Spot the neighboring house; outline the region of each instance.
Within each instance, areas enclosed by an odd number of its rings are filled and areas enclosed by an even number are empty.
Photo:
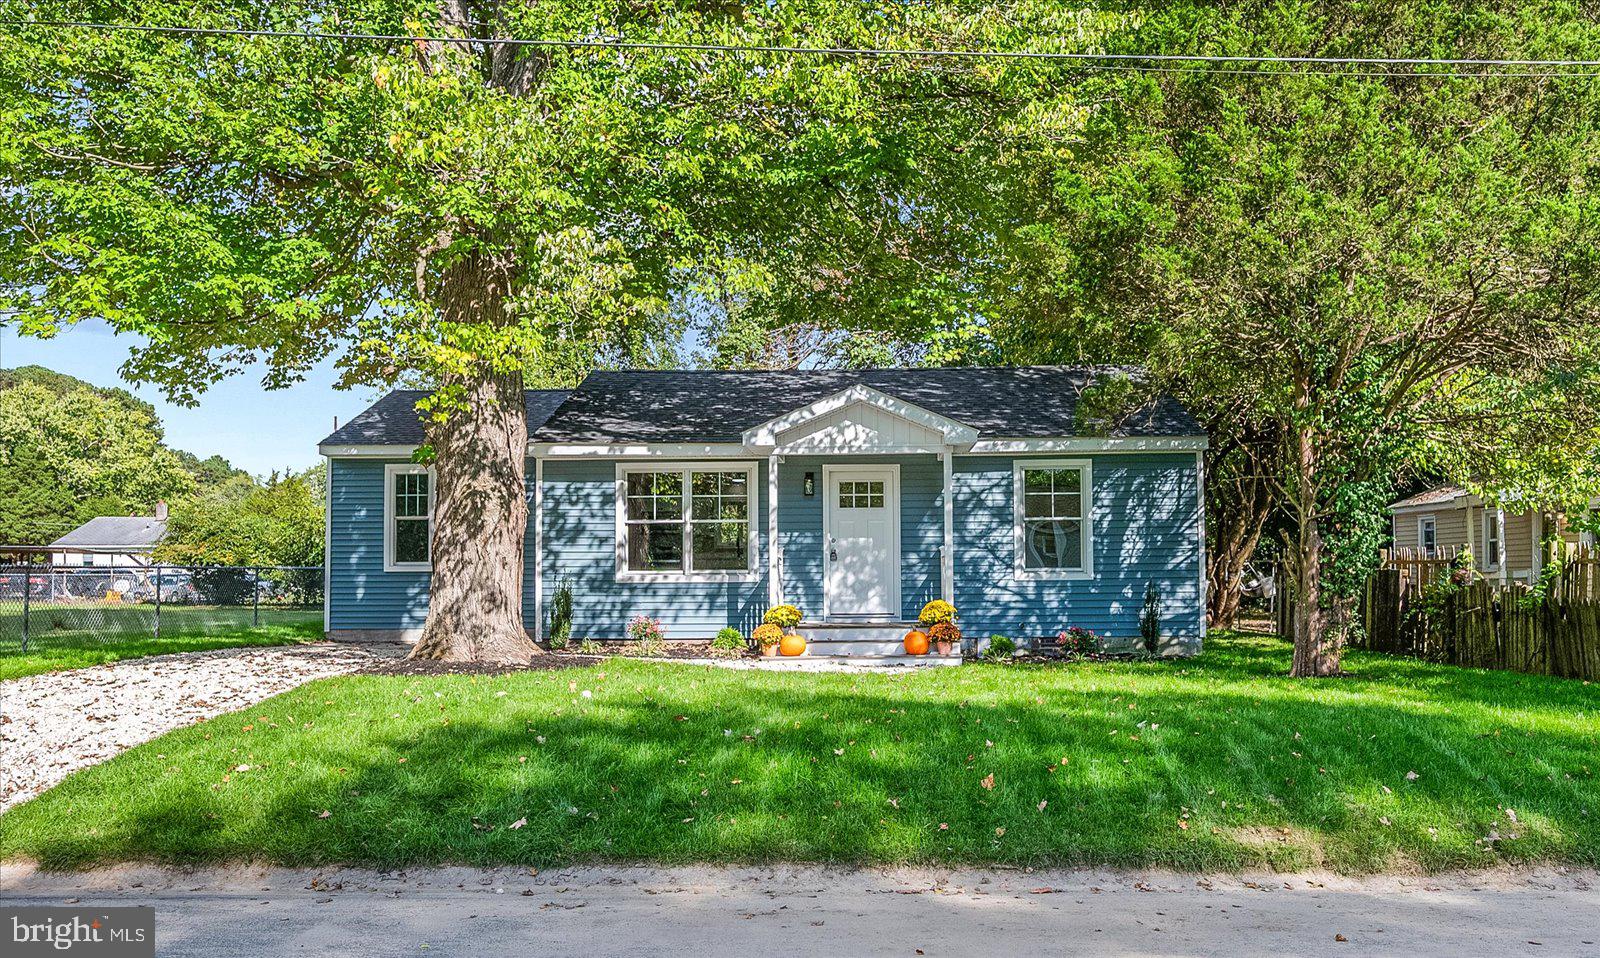
[[[1575,546],[1583,542],[1579,533],[1568,528],[1561,516],[1536,511],[1520,512],[1487,505],[1482,499],[1453,484],[1434,488],[1391,504],[1393,547],[1399,551],[1408,550],[1424,557],[1453,557],[1465,548],[1471,551],[1475,567],[1487,577],[1532,583],[1537,577],[1545,556],[1539,544],[1549,535],[1559,536]]]
[[[555,589],[571,586],[574,638],[619,638],[635,614],[660,618],[670,639],[707,638],[730,624],[748,633],[769,606],[794,603],[806,613],[805,635],[824,650],[890,655],[924,603],[940,596],[955,602],[969,644],[996,634],[1031,640],[1077,625],[1104,635],[1113,649],[1137,645],[1147,591],[1155,598],[1166,650],[1197,652],[1204,632],[1202,455],[1207,439],[1193,418],[1168,396],[1152,401],[1101,435],[1083,435],[1075,416],[1078,394],[1100,374],[1095,370],[1037,367],[842,371],[594,372],[573,391],[528,391],[530,519],[526,542],[524,622],[537,635]],[[429,469],[408,461],[424,434],[414,405],[423,393],[396,390],[325,439],[318,448],[329,460],[327,630],[336,637],[415,637],[426,615],[433,488]]]
[[[68,567],[143,568],[151,566],[153,549],[165,535],[167,524],[167,507],[165,502],[157,502],[154,516],[103,516],[92,518],[75,529],[50,543],[52,565]]]

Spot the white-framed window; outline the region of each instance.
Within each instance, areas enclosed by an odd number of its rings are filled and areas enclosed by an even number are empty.
[[[703,581],[752,581],[757,578],[757,552],[754,526],[757,498],[757,465],[752,462],[695,462],[617,464],[617,525],[616,540],[617,578],[622,581],[696,582]]]
[[[436,493],[433,472],[428,466],[408,463],[385,464],[384,523],[384,564],[386,572],[431,571],[431,544]]]
[[[1431,556],[1437,551],[1437,541],[1436,522],[1434,516],[1423,516],[1418,518],[1418,545],[1424,556]]]
[[[1504,560],[1503,547],[1500,532],[1499,512],[1491,510],[1485,510],[1483,514],[1483,524],[1484,560],[1486,568],[1498,568]]]
[[[1071,578],[1093,577],[1092,468],[1089,460],[1023,460],[1014,462],[1014,502],[1015,570],[1018,577]]]

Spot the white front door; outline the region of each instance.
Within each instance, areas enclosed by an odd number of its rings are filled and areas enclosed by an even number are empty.
[[[899,618],[899,519],[897,471],[894,467],[840,467],[824,467],[825,501],[825,613],[828,617],[890,619]]]

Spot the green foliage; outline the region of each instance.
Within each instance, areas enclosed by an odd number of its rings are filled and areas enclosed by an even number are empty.
[[[918,620],[920,624],[926,627],[941,623],[955,623],[958,618],[958,612],[952,604],[944,600],[932,600],[924,605],[919,614]]]
[[[784,630],[792,629],[799,624],[803,617],[802,611],[793,605],[778,605],[767,610],[763,617],[763,623],[775,625]]]
[[[657,619],[639,614],[629,621],[626,630],[626,634],[633,644],[629,651],[633,654],[643,656],[660,656],[666,652],[666,640],[661,622]]]
[[[177,503],[170,515],[167,538],[155,550],[159,561],[181,564],[321,566],[324,546],[323,465],[303,473],[270,476],[264,486],[230,484],[211,493]]]
[[[573,603],[574,595],[570,577],[563,575],[557,582],[556,588],[552,594],[548,618],[548,642],[552,649],[563,649],[569,644],[573,617]]]
[[[739,630],[730,626],[721,628],[710,644],[710,652],[713,657],[724,658],[736,658],[740,656],[746,651],[747,645],[746,641]]]
[[[983,656],[993,661],[1009,661],[1017,650],[1017,643],[1012,639],[1006,636],[997,634],[991,636],[987,647]]]
[[[197,478],[187,470],[181,457],[164,445],[162,428],[151,407],[122,390],[97,388],[73,378],[38,367],[23,367],[0,374],[0,543],[45,544],[96,515],[150,514],[158,500],[179,498],[196,488]]]
[[[591,656],[604,655],[604,648],[602,644],[596,640],[587,637],[578,644],[577,649],[579,654]]]
[[[1141,640],[1147,654],[1154,655],[1159,652],[1161,636],[1161,597],[1155,583],[1147,583],[1142,602],[1139,621]]]

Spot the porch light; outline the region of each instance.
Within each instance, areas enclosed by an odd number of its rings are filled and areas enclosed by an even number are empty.
[[[816,488],[815,483],[815,476],[814,472],[807,472],[804,474],[803,487],[803,495],[806,497],[811,497],[815,495]]]

